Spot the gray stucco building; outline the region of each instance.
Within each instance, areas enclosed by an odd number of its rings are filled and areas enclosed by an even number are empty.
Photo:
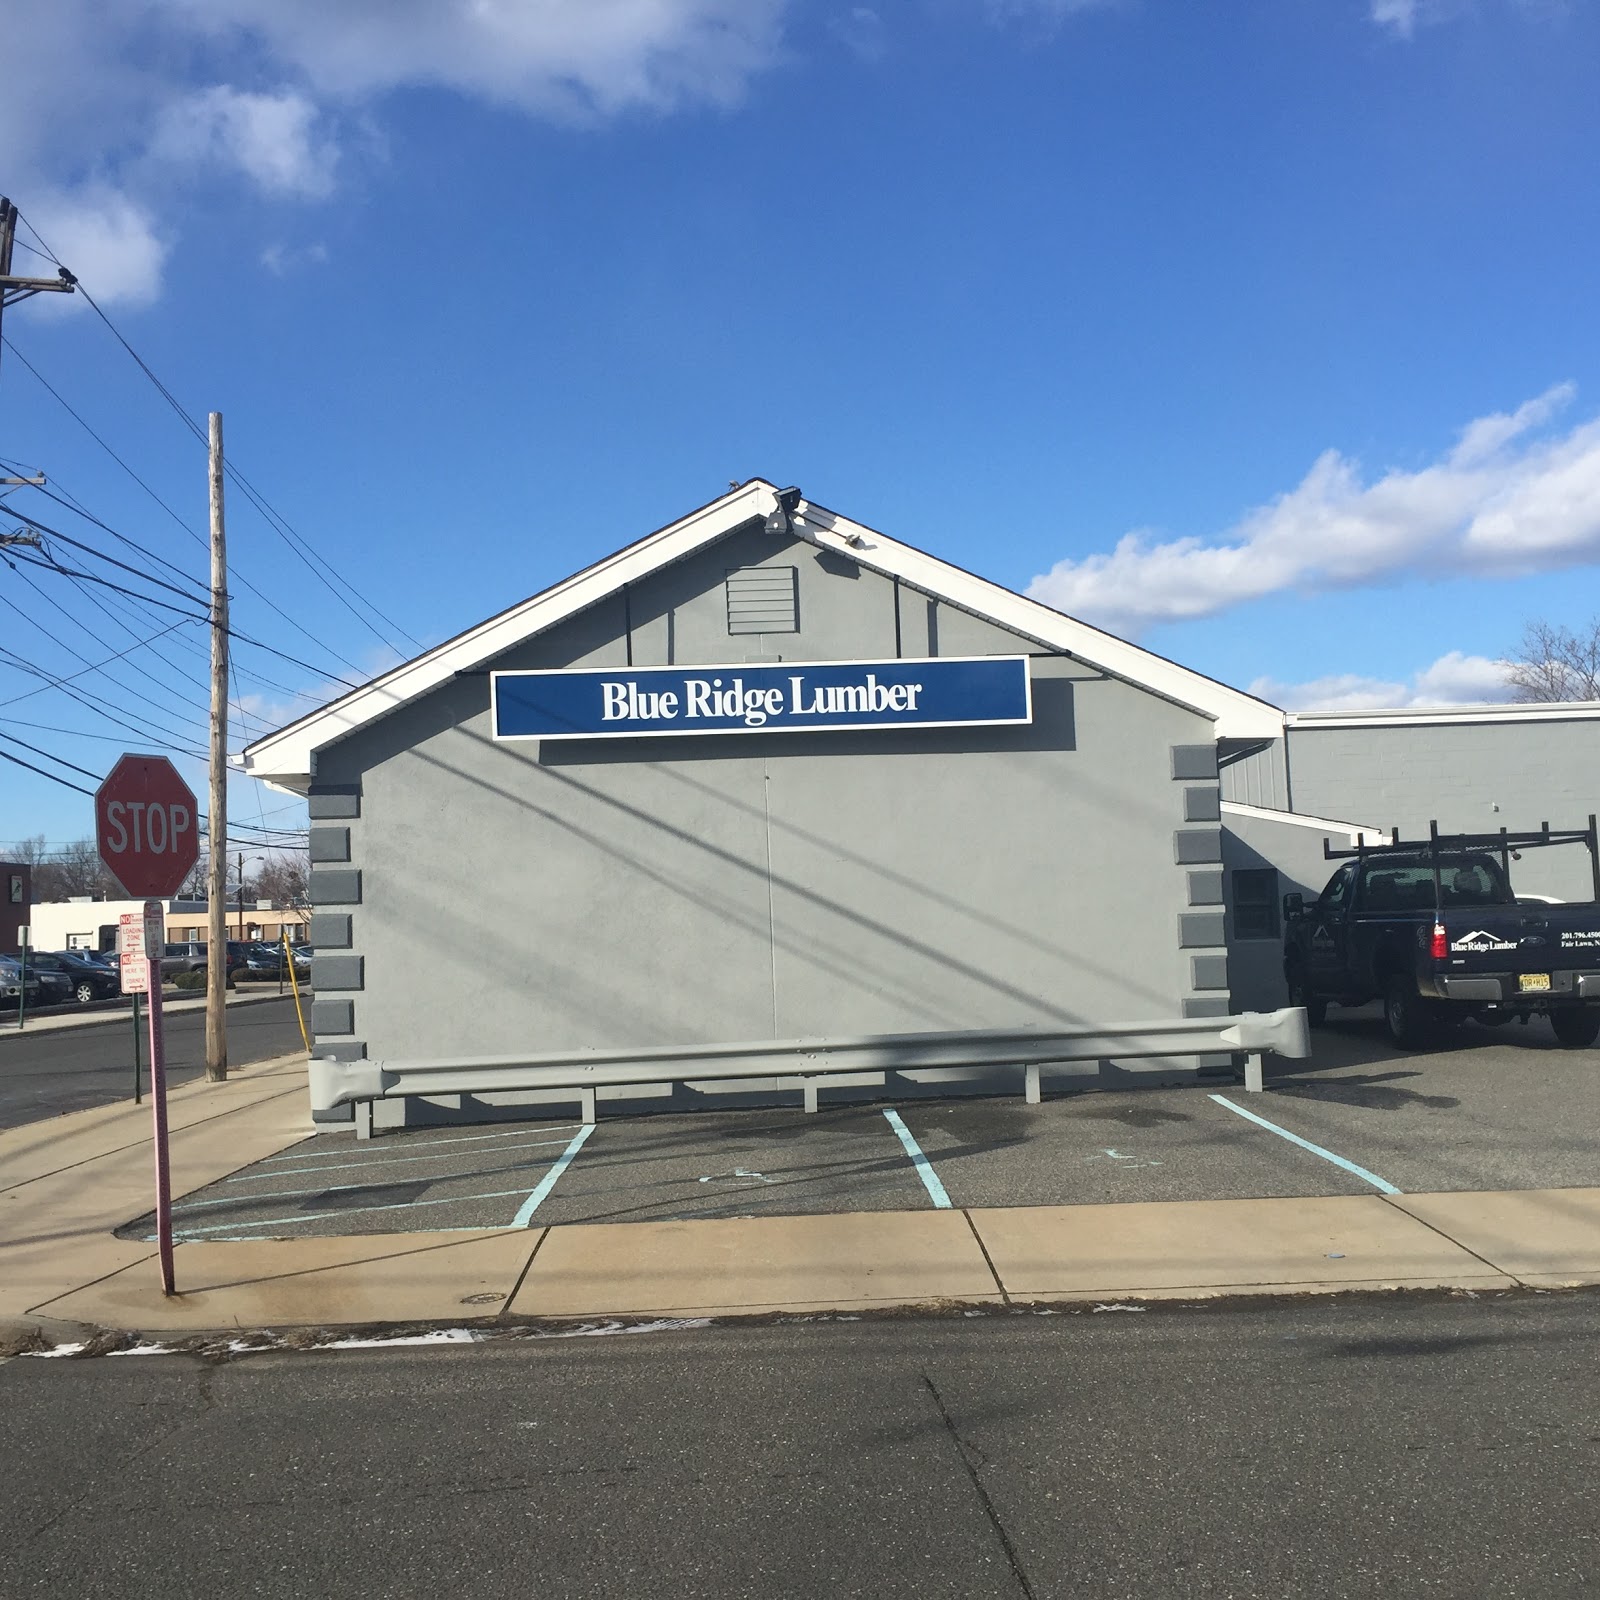
[[[1600,803],[1600,705],[1291,715],[759,480],[753,481],[248,748],[245,770],[310,798],[316,1055],[339,1060],[495,1056],[519,1051],[680,1046],[1157,1020],[1282,1006],[1281,897],[1289,889],[1315,894],[1331,872],[1322,849],[1402,831],[1579,825]],[[1547,851],[1516,874],[1520,890],[1587,897],[1587,856]],[[1027,704],[994,716],[960,698],[995,674],[1012,676]],[[732,688],[782,712],[706,720]],[[807,722],[829,693],[874,713]],[[954,714],[915,704],[945,686]]]
[[[1258,746],[1282,729],[1276,709],[802,500],[786,517],[773,485],[756,480],[248,749],[246,770],[310,797],[316,1054],[338,1058],[452,1056],[587,1044],[628,1047],[1205,1016],[1229,1009],[1218,752]],[[652,727],[650,737],[495,737],[490,674],[603,669],[606,683],[662,668],[755,675],[788,664],[851,663],[889,678],[901,663],[930,679],[953,664],[1019,658],[1031,700],[1026,723],[743,730],[729,734]]]

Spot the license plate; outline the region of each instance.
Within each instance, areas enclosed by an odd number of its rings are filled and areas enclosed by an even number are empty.
[[[1519,988],[1521,992],[1548,991],[1551,987],[1551,978],[1549,973],[1527,973],[1519,975]]]

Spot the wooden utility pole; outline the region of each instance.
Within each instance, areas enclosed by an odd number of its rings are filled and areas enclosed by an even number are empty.
[[[18,209],[8,198],[0,195],[0,315],[6,307],[39,292],[73,292],[77,280],[66,268],[59,268],[56,278],[37,278],[12,275],[12,258]]]
[[[229,641],[223,487],[222,414],[212,411],[209,418],[209,478],[211,570],[211,672],[209,772],[208,941],[206,1029],[206,1074],[209,1082],[226,1081],[228,1065],[225,1004],[227,973],[226,847],[227,843],[227,764]]]

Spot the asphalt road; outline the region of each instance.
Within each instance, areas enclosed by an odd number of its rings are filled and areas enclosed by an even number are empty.
[[[1494,1300],[1306,1301],[1271,1307],[736,1326],[421,1350],[281,1352],[212,1365],[186,1357],[11,1362],[0,1368],[0,1595],[305,1597],[605,1597],[1104,1597],[1552,1597],[1591,1595],[1600,1583],[1600,1385],[1600,1297],[1522,1295]]]
[[[108,1013],[106,1020],[53,1031],[0,1030],[0,1128],[10,1128],[60,1114],[131,1097],[133,1065],[132,1021],[129,1012]],[[229,1058],[241,1064],[282,1055],[304,1048],[291,997],[228,1009]],[[195,1010],[167,1014],[164,1030],[168,1083],[179,1083],[200,1075],[204,1068],[204,1011]],[[145,1081],[148,1085],[148,1051],[144,1051]]]
[[[1316,1032],[1312,1061],[1275,1063],[1264,1095],[1250,1095],[1230,1084],[1063,1093],[1030,1107],[1019,1096],[904,1099],[894,1108],[946,1198],[956,1207],[1078,1204],[1374,1193],[1373,1177],[1404,1193],[1600,1186],[1600,1051],[1558,1048],[1547,1027],[1463,1031],[1450,1050],[1408,1055],[1392,1051],[1376,1016],[1347,1016]],[[881,1105],[832,1105],[809,1117],[796,1106],[629,1116],[605,1107],[598,1125],[574,1147],[578,1126],[567,1119],[415,1129],[357,1142],[352,1135],[324,1135],[262,1161],[178,1201],[174,1216],[179,1238],[237,1239],[506,1226],[538,1189],[537,1222],[561,1224],[926,1208],[938,1203]],[[149,1219],[129,1219],[129,1236],[146,1236]]]

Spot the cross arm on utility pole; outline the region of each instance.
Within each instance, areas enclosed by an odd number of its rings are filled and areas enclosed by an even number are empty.
[[[40,292],[73,292],[77,283],[76,277],[63,267],[56,278],[32,278],[6,274],[0,275],[0,310]]]

